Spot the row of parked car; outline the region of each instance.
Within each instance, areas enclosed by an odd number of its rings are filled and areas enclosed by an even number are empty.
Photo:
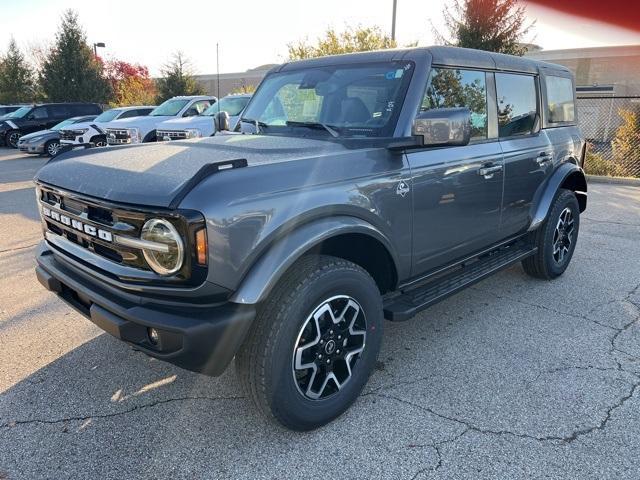
[[[215,116],[221,112],[227,112],[230,128],[235,128],[240,115],[250,98],[251,94],[227,95],[219,100],[213,96],[180,96],[172,98],[157,106],[132,106],[115,108],[103,111],[100,105],[92,103],[59,103],[0,106],[0,143],[27,153],[54,156],[62,149],[80,147],[98,147],[213,136],[216,131]]]

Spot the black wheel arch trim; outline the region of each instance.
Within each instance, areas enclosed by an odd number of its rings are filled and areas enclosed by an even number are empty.
[[[251,267],[230,299],[231,302],[243,304],[255,304],[265,300],[278,281],[284,274],[297,260],[323,242],[331,238],[344,234],[360,234],[368,236],[382,244],[387,251],[393,263],[393,267],[398,271],[399,262],[389,239],[371,224],[359,218],[345,215],[319,219],[302,225],[277,241],[264,252]]]
[[[576,194],[580,208],[580,213],[586,209],[587,201],[587,186],[586,177],[582,168],[572,162],[568,162],[560,165],[550,177],[541,191],[538,200],[533,206],[529,231],[534,230],[544,222],[552,206],[555,197],[559,189],[566,188],[573,190]]]

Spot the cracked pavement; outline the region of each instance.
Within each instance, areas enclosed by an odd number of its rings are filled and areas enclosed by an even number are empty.
[[[346,414],[325,428],[305,434],[286,431],[262,419],[242,394],[232,368],[218,379],[196,375],[146,357],[109,336],[44,290],[35,280],[33,254],[41,234],[30,179],[44,160],[1,149],[0,164],[0,479],[74,478],[232,478],[259,479],[303,477],[416,479],[543,478],[640,478],[640,188],[591,183],[588,209],[582,219],[579,241],[573,262],[564,276],[550,283],[531,279],[517,265],[462,292],[402,324],[385,323],[385,340],[376,370],[360,398]]]

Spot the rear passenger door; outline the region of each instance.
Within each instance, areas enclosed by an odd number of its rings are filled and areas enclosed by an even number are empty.
[[[47,120],[47,128],[51,128],[62,121],[74,116],[69,106],[60,104],[60,105],[48,105],[49,114],[49,118]]]
[[[408,151],[407,155],[412,177],[414,231],[413,238],[413,275],[419,275],[488,246],[500,239],[500,213],[503,184],[503,169],[502,153],[497,137],[492,75],[483,71],[440,67],[433,67],[430,74],[421,109],[460,107],[467,107],[471,110],[472,138],[469,145],[458,147],[429,148]],[[486,175],[481,174],[481,169],[492,167],[494,171]]]
[[[540,129],[541,120],[539,78],[533,75],[509,73],[495,73],[497,102],[498,132],[504,158],[505,178],[504,195],[501,228],[505,236],[510,236],[526,230],[531,223],[531,210],[537,190],[550,174],[553,168],[553,149],[545,131]]]

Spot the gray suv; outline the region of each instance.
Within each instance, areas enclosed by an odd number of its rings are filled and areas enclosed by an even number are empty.
[[[35,176],[44,236],[37,255],[37,279],[105,331],[156,358],[208,375],[220,375],[234,358],[241,383],[262,413],[294,430],[310,430],[337,418],[357,398],[373,369],[382,342],[383,320],[404,321],[436,302],[518,261],[528,275],[547,280],[560,276],[568,266],[576,246],[581,212],[586,209],[585,142],[576,122],[573,76],[565,67],[509,56],[456,48],[432,47],[334,56],[284,64],[270,71],[250,101],[236,129],[210,138],[64,153],[45,165]],[[229,127],[223,111],[216,118],[219,131]]]

